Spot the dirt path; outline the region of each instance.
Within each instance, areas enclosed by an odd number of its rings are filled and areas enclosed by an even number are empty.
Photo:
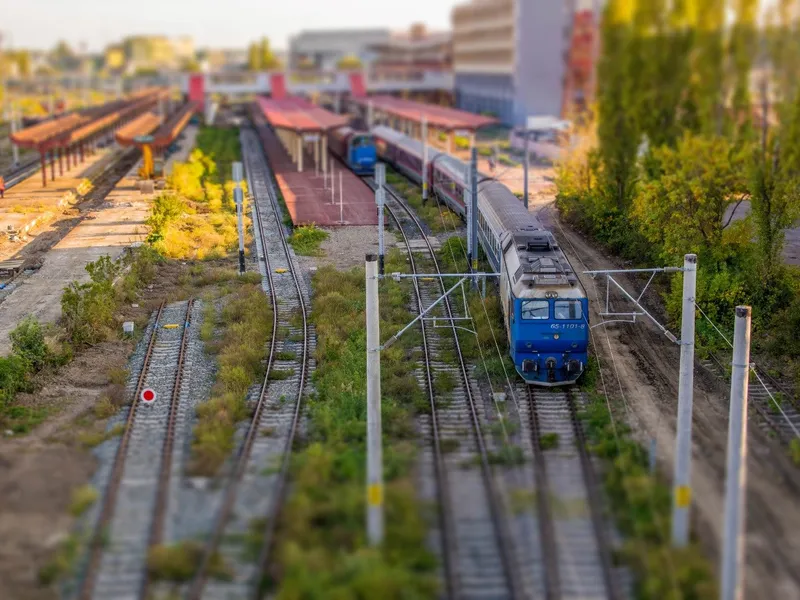
[[[800,600],[800,510],[797,503],[800,496],[800,471],[791,464],[783,447],[768,437],[761,428],[750,424],[747,484],[746,598]],[[644,441],[656,437],[661,469],[671,478],[676,425],[679,348],[670,342],[652,325],[643,320],[634,325],[618,324],[593,329],[594,350],[599,359],[609,393],[624,399],[629,420]],[[724,384],[696,365],[693,423],[693,523],[715,566],[718,560],[724,502],[725,449],[727,444],[728,398]],[[580,235],[559,225],[553,208],[548,205],[539,209],[542,220],[552,228],[576,270],[619,267]],[[593,302],[605,293],[605,284],[581,274],[580,278]],[[648,307],[661,314],[658,298],[649,292]],[[595,324],[602,320],[597,313],[600,303],[594,302],[592,318]],[[627,282],[627,289],[642,289],[642,283]]]

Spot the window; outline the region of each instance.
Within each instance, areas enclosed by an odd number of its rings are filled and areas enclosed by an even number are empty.
[[[540,320],[549,318],[549,302],[545,300],[527,300],[522,302],[521,315],[523,320]]]
[[[577,300],[558,300],[554,302],[555,315],[555,319],[564,320],[576,320],[583,318],[582,304]]]

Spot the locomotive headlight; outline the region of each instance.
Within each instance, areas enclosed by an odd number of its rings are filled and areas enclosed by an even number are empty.
[[[561,336],[557,333],[555,333],[553,337],[554,339],[558,340],[560,337]]]

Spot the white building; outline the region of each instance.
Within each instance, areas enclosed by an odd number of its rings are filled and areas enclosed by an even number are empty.
[[[479,113],[488,112],[510,125],[523,125],[528,115],[559,115],[561,110],[567,51],[570,42],[572,18],[575,8],[573,0],[473,0],[455,8],[452,14],[453,32],[453,67],[455,74],[457,104],[459,108]]]
[[[357,57],[366,65],[370,64],[375,58],[375,52],[370,48],[388,43],[391,37],[389,29],[363,29],[359,30],[326,30],[301,32],[290,40],[288,55],[290,68],[296,68],[303,64],[310,64],[320,70],[334,70],[338,61],[346,56],[352,55]]]

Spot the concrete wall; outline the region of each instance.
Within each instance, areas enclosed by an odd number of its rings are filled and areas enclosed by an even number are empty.
[[[565,52],[567,48],[566,28],[569,23],[571,2],[547,0],[518,0],[517,5],[519,23],[517,39],[516,104],[515,125],[523,125],[528,115],[560,115],[565,71]]]
[[[479,113],[487,111],[494,113],[501,121],[509,125],[513,123],[515,111],[514,106],[515,89],[512,77],[508,75],[466,74],[456,74],[455,80],[456,94],[456,103],[458,108],[472,112]]]

